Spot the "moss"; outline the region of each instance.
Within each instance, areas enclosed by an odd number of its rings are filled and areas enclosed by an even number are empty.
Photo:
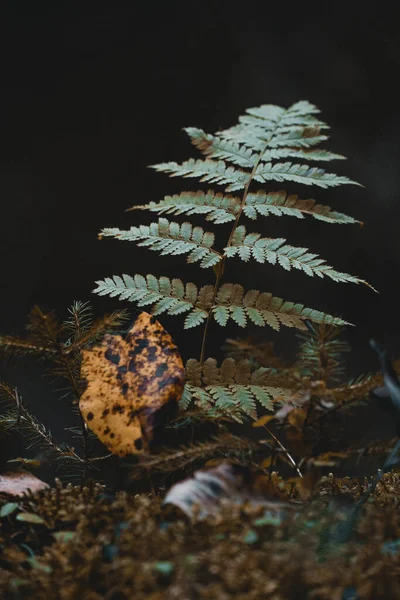
[[[400,536],[400,473],[392,472],[384,476],[373,497],[365,506],[351,541],[344,543],[335,542],[334,533],[344,518],[343,506],[352,506],[365,490],[368,482],[347,478],[342,479],[326,478],[314,500],[299,511],[290,512],[285,519],[269,518],[262,507],[223,505],[221,512],[203,521],[189,522],[183,519],[168,521],[161,505],[161,497],[124,492],[110,495],[98,484],[89,487],[63,486],[59,481],[53,488],[18,502],[18,509],[2,519],[0,542],[3,549],[0,561],[0,589],[2,598],[82,600],[163,599],[226,599],[230,598],[282,600],[286,598],[340,600],[355,589],[359,598],[390,599],[400,598],[400,553],[398,543]],[[44,520],[44,524],[17,521],[18,510],[37,514]]]

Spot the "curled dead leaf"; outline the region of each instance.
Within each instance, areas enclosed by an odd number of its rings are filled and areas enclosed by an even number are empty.
[[[166,494],[163,504],[167,508],[173,506],[179,509],[190,518],[204,519],[209,515],[217,513],[222,502],[227,501],[239,504],[249,503],[255,506],[265,506],[271,509],[279,511],[286,508],[293,508],[288,501],[288,496],[280,492],[272,484],[267,486],[265,482],[267,478],[258,477],[254,480],[249,469],[241,466],[224,462],[212,469],[196,471],[192,477],[174,485]]]
[[[162,424],[168,412],[177,410],[179,400],[183,392],[185,373],[181,357],[171,337],[157,320],[147,313],[142,312],[126,336],[106,334],[100,344],[83,351],[82,366],[82,377],[87,381],[87,387],[80,399],[79,407],[88,426],[98,437],[110,451],[120,456],[139,453],[147,449],[154,438],[154,430]]]
[[[0,475],[0,492],[12,496],[21,497],[29,493],[29,489],[33,494],[49,487],[49,485],[38,478],[30,472],[22,471],[14,471],[12,472],[8,472]]]

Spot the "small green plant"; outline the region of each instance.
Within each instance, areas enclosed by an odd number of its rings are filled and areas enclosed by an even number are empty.
[[[268,369],[251,370],[248,364],[230,359],[224,361],[219,367],[214,359],[206,357],[207,337],[212,320],[223,328],[231,318],[240,328],[250,323],[279,330],[281,325],[306,330],[305,321],[335,326],[347,324],[344,320],[272,295],[269,291],[245,290],[239,283],[223,282],[227,264],[236,259],[280,266],[288,271],[298,269],[310,276],[327,277],[336,282],[369,284],[357,277],[337,271],[316,254],[306,248],[289,245],[284,238],[263,237],[261,233],[248,232],[242,218],[255,220],[259,217],[286,216],[302,218],[306,215],[327,223],[342,224],[358,223],[355,219],[309,199],[301,199],[284,191],[250,190],[256,184],[274,182],[289,182],[326,188],[355,183],[346,177],[327,172],[312,163],[345,158],[317,146],[329,138],[324,133],[328,126],[314,116],[320,111],[307,101],[299,101],[287,109],[272,105],[248,109],[237,125],[212,135],[191,126],[185,129],[192,142],[206,157],[199,160],[189,159],[181,164],[170,162],[153,165],[155,170],[186,178],[195,178],[224,186],[224,192],[209,190],[186,191],[133,209],[146,209],[161,215],[204,215],[205,219],[215,225],[231,222],[232,226],[227,239],[223,240],[213,232],[187,222],[179,223],[164,217],[149,225],[133,226],[126,231],[115,228],[104,228],[100,235],[135,242],[165,256],[187,254],[187,261],[214,270],[214,282],[199,288],[195,283],[146,274],[114,276],[97,282],[96,293],[135,302],[141,307],[151,307],[153,314],[186,315],[183,328],[188,329],[202,325],[204,331],[198,360],[190,359],[187,364],[187,385],[180,405],[186,409],[193,398],[202,408],[214,406],[228,410],[234,407],[251,416],[255,417],[257,401],[270,410],[275,396],[282,397],[284,390],[274,387],[269,381]],[[241,197],[230,194],[241,190]]]

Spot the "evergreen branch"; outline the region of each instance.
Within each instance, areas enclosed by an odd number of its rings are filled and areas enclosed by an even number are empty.
[[[76,301],[68,311],[70,315],[68,319],[65,321],[64,326],[65,330],[71,334],[70,343],[72,343],[80,340],[90,328],[93,320],[92,309],[89,302]]]
[[[195,462],[199,460],[203,462],[212,458],[212,457],[237,458],[250,455],[256,450],[257,444],[246,439],[228,434],[223,434],[208,441],[196,443],[178,450],[162,449],[160,453],[156,455],[148,455],[140,457],[140,462],[134,465],[131,476],[134,480],[143,475],[143,471],[148,472],[164,472],[169,474],[177,470],[186,469]]]
[[[318,326],[308,322],[306,332],[297,335],[301,342],[300,351],[298,355],[298,363],[302,373],[306,376],[310,377],[314,380],[325,381],[326,384],[339,381],[345,372],[345,368],[342,354],[350,351],[350,347],[348,343],[338,338],[344,330],[340,327],[336,327],[323,319]]]
[[[278,264],[288,271],[294,268],[302,271],[311,276],[317,275],[322,278],[326,276],[337,282],[350,283],[363,283],[372,289],[375,289],[365,281],[351,275],[334,270],[331,266],[327,265],[324,259],[319,258],[317,254],[310,253],[308,249],[291,246],[285,244],[286,240],[283,238],[261,238],[261,234],[256,233],[246,234],[246,230],[244,226],[238,227],[232,240],[232,245],[225,247],[225,257],[230,258],[237,255],[246,262],[253,257],[257,262],[262,263]]]
[[[6,429],[15,428],[28,440],[29,444],[28,448],[38,447],[45,452],[48,457],[55,459],[62,459],[74,462],[81,463],[84,461],[75,453],[74,449],[57,444],[51,434],[46,428],[27,408],[16,390],[12,390],[5,384],[1,384],[2,399],[7,394],[7,403],[9,406],[9,412],[0,416],[0,422]]]
[[[204,214],[207,221],[212,221],[216,224],[220,224],[235,220],[235,216],[239,209],[240,205],[240,199],[236,197],[228,196],[221,193],[216,193],[209,189],[206,193],[202,191],[192,192],[183,192],[179,195],[167,196],[158,203],[152,202],[145,205],[134,206],[127,210],[145,209],[162,214],[172,214],[176,215],[185,214],[189,215],[198,214]]]
[[[131,318],[130,313],[125,309],[120,309],[104,315],[90,324],[90,326],[82,333],[81,337],[64,348],[64,354],[68,355],[74,352],[81,350],[97,341],[106,333],[122,326]]]
[[[34,306],[29,315],[29,319],[26,328],[30,335],[30,339],[35,340],[38,346],[42,346],[47,349],[57,351],[58,347],[63,331],[63,327],[56,317],[54,313],[44,313],[39,306]]]
[[[137,246],[145,246],[154,251],[159,251],[161,255],[166,255],[171,254],[176,255],[189,253],[187,260],[188,263],[200,262],[200,266],[204,268],[210,267],[216,265],[222,258],[220,254],[212,248],[215,237],[213,233],[205,231],[200,227],[194,227],[189,223],[182,223],[170,222],[166,219],[160,218],[158,223],[152,223],[148,226],[131,227],[129,230],[125,231],[115,228],[110,228],[104,229],[99,236],[111,236],[121,240],[139,242]]]
[[[27,338],[22,338],[18,336],[4,335],[0,337],[0,347],[3,352],[11,355],[22,356],[32,354],[44,358],[50,358],[54,356],[56,352],[56,350],[52,348],[50,349],[38,344],[35,339]]]

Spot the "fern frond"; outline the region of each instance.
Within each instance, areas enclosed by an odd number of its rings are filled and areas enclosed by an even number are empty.
[[[330,223],[347,224],[361,223],[360,221],[342,213],[334,211],[328,206],[318,204],[312,199],[299,199],[297,195],[288,195],[286,191],[268,192],[261,191],[247,194],[243,214],[254,221],[258,215],[265,216],[273,215],[278,216],[293,216],[300,219],[309,214],[316,219]],[[145,205],[132,206],[129,210],[146,209],[161,214],[187,215],[200,214],[206,215],[206,220],[219,224],[234,221],[240,209],[241,202],[238,197],[216,193],[211,190],[206,192],[200,191],[194,192],[183,192],[179,195],[167,196],[158,203],[152,202]]]
[[[216,359],[208,358],[202,366],[196,359],[189,359],[186,366],[187,380],[185,388],[184,399],[181,408],[187,408],[192,398],[201,409],[208,409],[214,407],[229,415],[230,409],[239,410],[245,415],[256,418],[257,414],[257,403],[269,410],[273,410],[275,401],[282,402],[292,394],[292,390],[280,387],[269,385],[269,380],[273,371],[267,368],[251,369],[250,361],[236,361],[231,358],[225,359],[219,368]]]
[[[206,134],[203,130],[192,127],[188,127],[184,129],[189,135],[194,146],[196,147],[206,156],[223,159],[236,165],[248,168],[253,168],[258,161],[258,154],[242,146],[235,142],[214,136],[210,134]]]
[[[170,315],[177,315],[183,313],[190,312],[185,321],[185,328],[196,326],[205,320],[211,307],[213,295],[213,285],[203,286],[199,291],[195,284],[189,283],[183,284],[181,280],[164,277],[157,278],[150,274],[145,277],[140,275],[130,276],[125,274],[121,277],[117,276],[96,282],[98,286],[94,291],[100,295],[118,296],[122,299],[135,302],[141,307],[153,304],[152,314],[158,315],[165,312]]]
[[[321,135],[321,130],[328,129],[327,125],[313,117],[311,111],[306,114],[306,110],[299,109],[301,103],[296,103],[286,110],[280,107],[272,105],[266,105],[256,108],[247,109],[245,116],[239,117],[239,124],[221,132],[222,137],[233,140],[257,151],[265,151],[268,144],[268,149],[281,147],[298,148],[307,148],[318,144],[328,139],[327,135]],[[319,111],[314,107],[315,111]]]
[[[254,179],[259,182],[275,181],[279,182],[286,181],[291,181],[307,185],[315,185],[322,188],[336,187],[340,185],[348,184],[361,185],[344,176],[339,176],[332,173],[328,173],[323,169],[317,167],[313,167],[303,164],[295,164],[288,162],[280,163],[273,163],[269,162],[258,165],[254,175]]]
[[[230,258],[237,255],[246,262],[253,257],[257,262],[262,263],[268,262],[273,265],[278,264],[288,271],[294,268],[302,271],[311,276],[317,275],[322,278],[325,276],[330,278],[336,282],[351,283],[363,283],[371,287],[367,282],[351,275],[334,270],[331,266],[327,265],[324,259],[319,258],[317,254],[310,253],[308,249],[296,247],[285,244],[286,239],[282,238],[262,238],[261,234],[255,233],[246,234],[246,230],[244,226],[238,226],[232,239],[232,245],[225,248],[225,257]]]
[[[134,206],[127,210],[145,209],[162,214],[172,214],[176,215],[185,214],[189,215],[198,214],[205,214],[206,221],[212,221],[216,224],[221,224],[235,220],[236,216],[240,209],[241,202],[239,198],[208,190],[206,193],[202,191],[192,192],[183,192],[179,195],[167,196],[158,203],[152,202],[145,205]]]
[[[265,292],[261,293],[257,290],[250,290],[246,292],[241,285],[228,283],[221,286],[216,297],[216,303],[220,306],[212,308],[215,320],[221,324],[225,324],[231,317],[239,326],[245,327],[249,319],[253,324],[260,326],[268,325],[278,331],[281,325],[303,330],[307,329],[305,322],[309,320],[318,323],[324,323],[337,326],[349,324],[344,320],[307,307],[299,303],[288,302]]]
[[[345,156],[322,149],[316,149],[310,148],[310,149],[283,147],[279,147],[265,151],[262,155],[261,160],[264,162],[269,162],[273,160],[277,160],[287,158],[294,158],[309,161],[320,161],[325,162],[333,160],[345,160]]]
[[[158,171],[163,171],[171,174],[171,176],[196,177],[205,182],[214,182],[226,186],[227,191],[243,189],[249,181],[250,173],[242,170],[227,166],[223,160],[198,160],[190,159],[181,164],[175,162],[163,163],[152,166]],[[360,185],[346,177],[327,172],[323,169],[302,164],[294,164],[289,162],[267,163],[259,164],[253,176],[254,180],[263,183],[269,181],[291,181],[308,185],[314,185],[324,188],[335,187],[340,185],[349,184]]]
[[[246,216],[252,219],[256,219],[258,215],[265,216],[273,215],[278,216],[284,215],[291,216],[298,218],[304,218],[303,214],[308,214],[318,220],[340,224],[352,224],[361,222],[353,218],[342,213],[334,211],[328,206],[318,204],[312,199],[301,200],[295,195],[288,195],[286,191],[268,192],[260,191],[256,193],[249,193],[246,198],[246,202],[243,211]]]
[[[168,173],[172,176],[193,177],[199,178],[200,182],[212,182],[227,186],[225,190],[230,191],[244,189],[250,179],[250,173],[227,165],[224,161],[220,160],[215,161],[210,159],[200,160],[189,159],[181,164],[174,162],[162,163],[150,166],[156,170]]]
[[[260,159],[258,152],[253,152],[252,148],[246,148],[245,144],[240,145],[238,142],[228,139],[221,138],[216,135],[207,134],[203,130],[191,127],[185,128],[192,141],[192,142],[205,156],[222,159],[237,165],[247,168],[253,168]],[[291,148],[281,147],[267,150],[262,154],[261,159],[263,162],[267,162],[284,158],[298,158],[303,160],[326,161],[346,158],[344,156],[330,152],[326,150],[314,149]],[[258,151],[263,148],[257,148]]]
[[[160,218],[158,223],[152,223],[148,226],[131,227],[129,230],[125,231],[115,228],[109,228],[102,230],[100,236],[110,236],[122,240],[138,242],[138,246],[145,246],[155,251],[159,251],[161,255],[166,255],[171,254],[176,255],[189,253],[187,260],[189,263],[200,262],[200,266],[204,268],[213,266],[221,260],[222,256],[212,248],[215,237],[213,233],[205,231],[200,227],[194,227],[189,223],[182,223],[170,222],[166,219]]]
[[[164,313],[171,315],[189,313],[185,321],[185,330],[203,323],[211,310],[215,321],[224,326],[230,318],[243,328],[249,320],[254,324],[260,326],[268,325],[277,330],[283,325],[305,330],[304,321],[309,320],[318,323],[325,323],[335,325],[349,324],[341,319],[304,306],[299,303],[287,302],[269,293],[250,290],[246,292],[241,285],[228,283],[221,285],[213,305],[213,286],[207,285],[198,289],[194,283],[184,283],[180,280],[163,277],[157,278],[150,274],[145,277],[141,275],[130,276],[125,274],[96,282],[98,287],[93,291],[101,295],[117,296],[121,299],[136,302],[139,307],[152,305],[152,314],[158,315]]]

